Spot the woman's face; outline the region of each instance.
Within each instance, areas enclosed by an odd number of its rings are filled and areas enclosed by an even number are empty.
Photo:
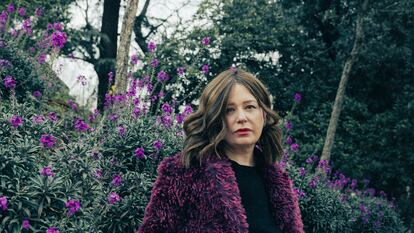
[[[264,124],[264,112],[254,97],[247,88],[239,84],[232,87],[225,112],[225,117],[227,132],[225,139],[227,143],[230,147],[246,147],[254,146],[259,139],[261,135]]]

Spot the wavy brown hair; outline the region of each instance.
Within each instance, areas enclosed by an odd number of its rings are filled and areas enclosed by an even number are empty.
[[[270,96],[269,92],[263,83],[252,74],[241,69],[232,68],[222,72],[207,84],[200,97],[199,106],[198,110],[187,117],[184,122],[183,127],[186,136],[181,156],[181,162],[187,168],[193,165],[197,165],[201,166],[204,161],[217,157],[220,158],[224,155],[223,150],[225,143],[224,139],[226,134],[225,111],[229,95],[232,88],[235,84],[240,84],[247,88],[256,99],[259,105],[266,113],[265,125],[257,144],[261,149],[263,155],[259,162],[269,165],[280,160],[282,154],[281,137],[281,130],[277,125],[280,118],[278,114],[272,110]]]

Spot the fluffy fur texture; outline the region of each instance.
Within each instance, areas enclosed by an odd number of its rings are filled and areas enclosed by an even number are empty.
[[[248,233],[248,225],[245,210],[241,203],[241,198],[234,171],[228,158],[210,160],[202,167],[185,169],[180,163],[179,153],[174,156],[165,158],[160,164],[157,170],[158,176],[154,184],[149,204],[145,210],[145,215],[137,233],[167,233],[171,232],[206,233]],[[292,182],[285,171],[282,171],[277,163],[264,168],[264,175],[266,188],[271,204],[271,209],[276,223],[284,233],[304,233],[303,226],[297,198],[292,189]]]

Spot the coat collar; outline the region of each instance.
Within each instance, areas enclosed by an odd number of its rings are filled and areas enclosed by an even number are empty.
[[[210,182],[214,182],[215,188],[224,207],[224,218],[228,220],[228,225],[231,229],[230,232],[248,232],[248,224],[245,210],[242,206],[241,201],[241,197],[236,178],[235,173],[232,168],[230,160],[225,155],[222,158],[212,159],[206,162],[205,170],[207,178]],[[277,162],[272,165],[261,168],[264,180],[266,191],[268,195],[273,217],[276,223],[283,232],[297,232],[289,229],[297,227],[297,229],[302,228],[300,219],[300,214],[294,194],[292,190],[292,182],[289,178],[287,173],[283,171]]]

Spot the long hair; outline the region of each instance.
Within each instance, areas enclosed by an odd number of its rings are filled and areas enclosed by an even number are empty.
[[[198,110],[187,117],[184,122],[183,127],[185,135],[185,139],[181,156],[181,162],[187,168],[193,165],[200,165],[207,160],[217,157],[220,158],[223,154],[224,141],[226,133],[225,111],[229,95],[232,88],[235,84],[240,84],[247,88],[256,99],[260,107],[266,112],[265,125],[257,144],[261,148],[263,157],[261,160],[265,165],[270,165],[280,160],[283,150],[281,144],[281,130],[277,125],[280,118],[278,114],[272,110],[270,96],[269,92],[263,83],[252,74],[241,69],[232,68],[222,72],[207,84],[200,97]]]

